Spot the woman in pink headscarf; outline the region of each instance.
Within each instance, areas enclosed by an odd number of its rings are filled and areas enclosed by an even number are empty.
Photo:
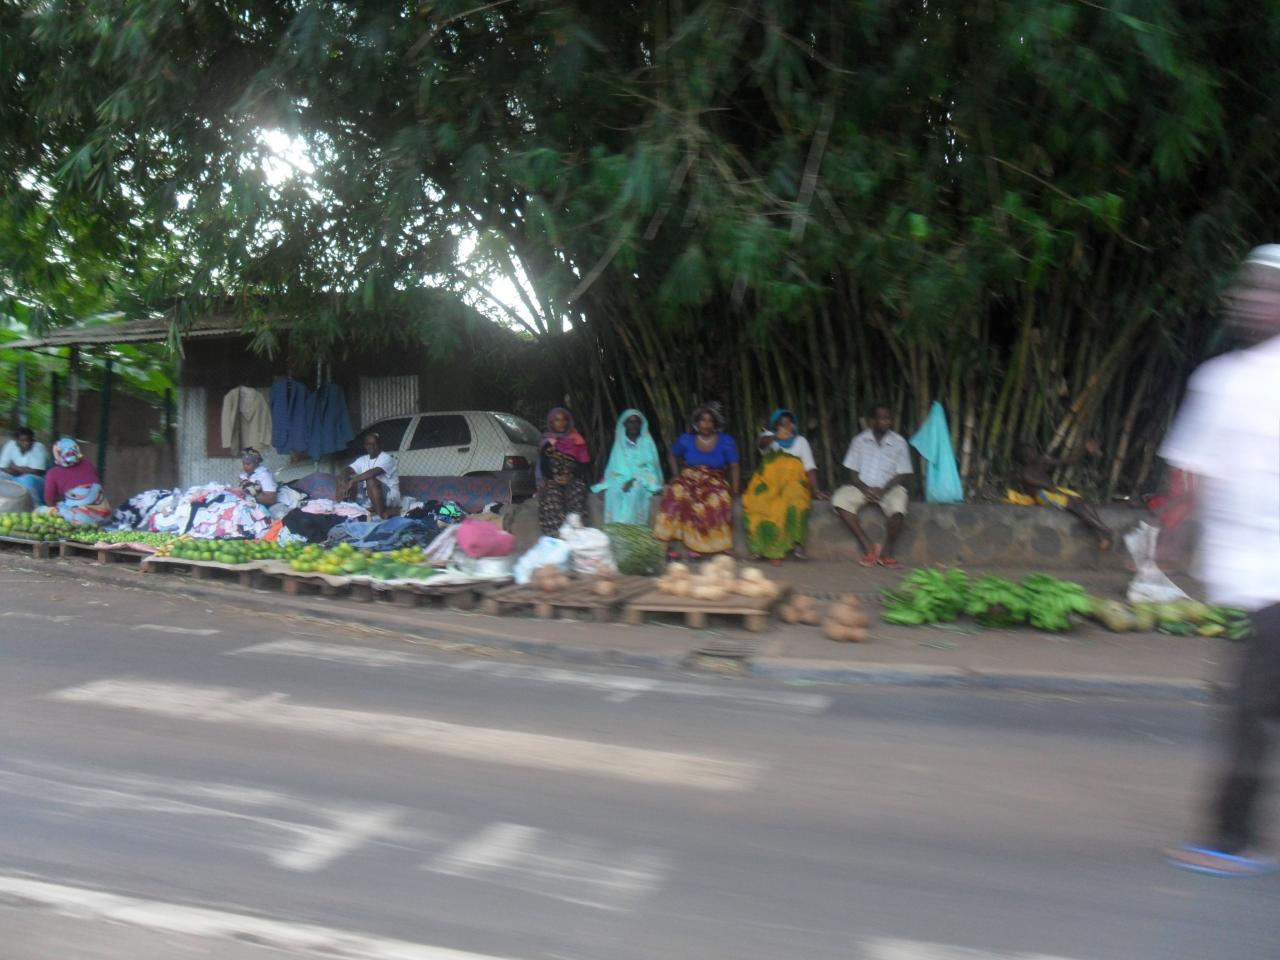
[[[541,531],[547,536],[557,536],[567,516],[575,513],[586,519],[588,485],[590,481],[590,455],[584,438],[575,428],[572,416],[567,409],[557,407],[550,412],[547,419],[547,427],[542,436],[537,472],[538,484],[538,517]]]

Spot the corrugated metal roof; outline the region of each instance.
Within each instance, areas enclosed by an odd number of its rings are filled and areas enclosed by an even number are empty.
[[[52,331],[41,337],[0,344],[6,348],[31,348],[57,346],[73,346],[146,342],[160,342],[168,340],[170,331],[170,320],[167,316],[114,323],[110,322],[80,327],[63,328]],[[246,334],[241,322],[237,317],[226,315],[215,315],[196,319],[182,333],[182,339],[233,337]]]

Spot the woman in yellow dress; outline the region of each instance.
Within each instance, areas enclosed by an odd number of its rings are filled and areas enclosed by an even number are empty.
[[[828,499],[819,486],[815,463],[810,444],[797,430],[795,416],[790,410],[779,409],[771,416],[768,429],[757,440],[765,459],[747,484],[742,500],[746,521],[747,542],[753,558],[766,558],[776,565],[789,555],[798,560],[807,559],[804,550],[809,513],[813,499]]]

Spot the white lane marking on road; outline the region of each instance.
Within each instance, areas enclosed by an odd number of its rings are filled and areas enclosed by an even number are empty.
[[[864,942],[865,960],[1071,960],[1067,958],[1036,953],[1008,952],[997,952],[932,943],[890,938],[874,938]]]
[[[134,630],[143,630],[181,635],[204,636],[210,636],[218,634],[220,630],[212,628],[190,628],[158,624],[139,624],[134,626]]]
[[[187,721],[228,724],[347,739],[477,761],[633,781],[720,791],[740,791],[748,788],[759,778],[760,768],[756,763],[502,729],[468,726],[420,717],[291,703],[284,694],[259,695],[242,689],[124,680],[103,680],[52,692],[47,699],[132,710]]]
[[[825,695],[756,689],[573,670],[563,668],[477,659],[454,661],[431,658],[404,651],[285,638],[229,651],[231,655],[289,656],[374,667],[398,667],[442,669],[506,679],[519,679],[578,686],[602,692],[613,702],[620,702],[648,693],[738,701],[787,709],[805,713],[818,714],[830,707],[831,698]]]
[[[396,833],[398,810],[375,809],[334,815],[332,826],[310,830],[311,836],[295,849],[272,854],[272,861],[283,868],[301,872],[314,872],[352,851],[364,846],[369,840]]]
[[[260,788],[135,775],[130,776],[82,771],[50,764],[22,764],[34,773],[0,769],[0,793],[39,801],[40,809],[61,808],[56,815],[65,819],[73,809],[94,811],[95,819],[107,810],[163,816],[201,817],[249,827],[251,835],[245,838],[223,832],[208,832],[209,839],[257,852],[263,851],[275,866],[301,872],[313,872],[375,840],[438,841],[449,832],[434,821],[430,830],[401,828],[401,808],[388,806],[342,807]],[[272,817],[262,811],[285,811]]]
[[[567,902],[611,911],[628,911],[636,902],[657,888],[667,870],[666,858],[654,850],[617,850],[583,837],[555,835],[534,827],[512,823],[494,823],[437,856],[425,868],[437,874],[481,880],[512,887]]]
[[[159,932],[207,938],[246,941],[281,950],[304,953],[336,960],[504,960],[493,956],[365,934],[328,927],[239,914],[226,911],[144,899],[13,876],[0,876],[0,901],[47,909],[64,916],[119,923]]]
[[[74,615],[54,615],[43,613],[9,610],[11,611],[0,611],[0,617],[9,618],[37,620],[46,623],[66,623],[79,619]]]

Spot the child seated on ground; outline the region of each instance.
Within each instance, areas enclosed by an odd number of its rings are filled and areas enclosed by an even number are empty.
[[[1051,458],[1041,453],[1034,443],[1025,440],[1017,446],[1016,461],[1019,467],[1018,483],[1022,491],[1040,504],[1067,511],[1076,516],[1092,529],[1098,538],[1099,548],[1105,552],[1112,547],[1113,535],[1094,509],[1076,491],[1055,484],[1050,474],[1053,470],[1079,462],[1087,452],[1090,456],[1100,456],[1101,448],[1097,441],[1090,438],[1076,455],[1063,459]]]

